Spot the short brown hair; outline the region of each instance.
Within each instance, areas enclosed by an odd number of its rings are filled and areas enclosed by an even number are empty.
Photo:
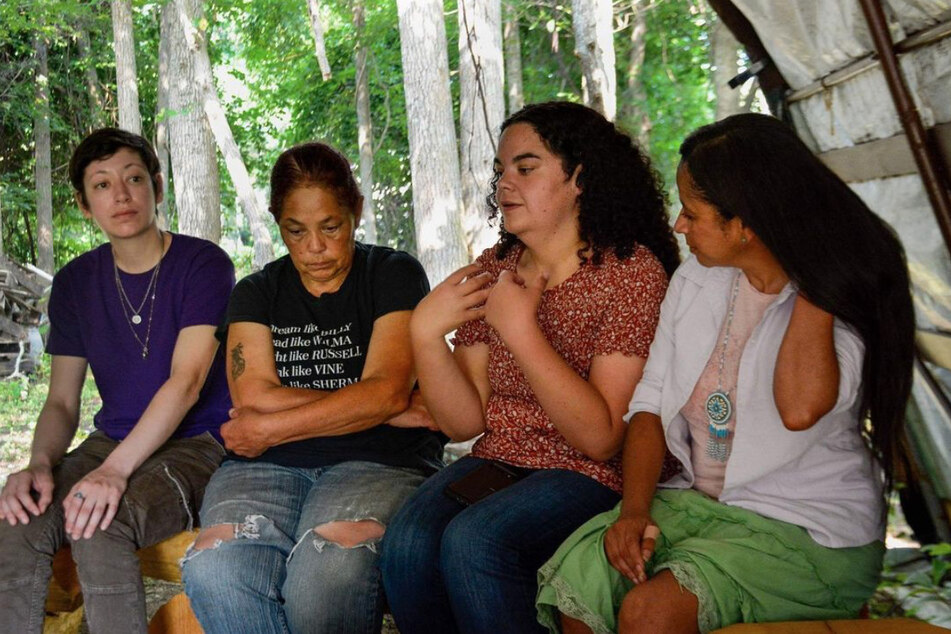
[[[138,153],[146,167],[151,179],[154,193],[157,197],[161,189],[159,177],[161,170],[158,158],[151,144],[142,136],[125,130],[114,128],[101,128],[87,135],[75,149],[70,160],[68,170],[70,180],[73,187],[80,196],[83,204],[87,204],[83,183],[84,171],[89,164],[95,161],[109,158],[122,148],[128,148]]]

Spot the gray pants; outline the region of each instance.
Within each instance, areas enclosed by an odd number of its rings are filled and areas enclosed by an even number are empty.
[[[62,501],[75,483],[102,463],[119,443],[96,431],[56,466],[53,473],[55,483],[53,501],[42,516],[31,518],[30,524],[13,526],[0,522],[0,632],[40,633],[43,627],[44,607],[51,574],[52,557],[63,544],[69,542],[83,593],[86,619],[93,633],[146,632],[144,592],[136,550],[156,543],[194,526],[207,482],[224,455],[222,447],[208,433],[192,438],[170,440],[144,462],[131,476],[115,517],[106,531],[97,530],[90,539],[71,540],[65,531]]]

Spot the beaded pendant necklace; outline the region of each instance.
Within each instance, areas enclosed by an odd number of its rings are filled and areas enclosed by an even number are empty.
[[[709,435],[706,446],[706,453],[708,457],[720,462],[726,462],[728,457],[728,447],[727,440],[729,436],[728,424],[733,414],[733,405],[729,391],[723,388],[723,373],[727,350],[739,287],[742,272],[738,272],[734,281],[723,339],[720,348],[718,362],[717,388],[709,394],[705,402],[705,411],[708,421]]]

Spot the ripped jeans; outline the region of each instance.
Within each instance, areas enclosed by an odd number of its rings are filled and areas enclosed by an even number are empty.
[[[84,601],[86,618],[92,632],[146,632],[144,589],[136,550],[159,542],[193,526],[205,486],[224,455],[222,446],[208,433],[191,438],[169,440],[146,460],[131,476],[114,519],[105,531],[97,530],[91,538],[72,541],[65,532],[62,502],[74,484],[104,461],[118,443],[101,432],[95,432],[54,467],[53,500],[44,514],[23,525],[12,526],[0,521],[0,632],[41,633],[53,555],[64,543],[70,542],[72,556],[77,565]]]
[[[314,632],[379,633],[384,605],[378,563],[379,542],[389,520],[424,479],[421,471],[361,461],[350,461],[316,469],[287,467],[264,462],[226,461],[209,483],[201,513],[202,529],[229,524],[228,536],[202,546],[192,545],[183,561],[183,578],[193,611],[207,634]],[[373,524],[379,533],[363,541],[346,539],[347,530],[358,524]],[[344,528],[329,537],[327,528],[331,525]]]

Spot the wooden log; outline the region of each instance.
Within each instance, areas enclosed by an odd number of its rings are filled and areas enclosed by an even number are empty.
[[[148,634],[203,634],[203,630],[192,610],[187,596],[182,592],[173,597],[161,607],[157,611],[148,624]]]
[[[807,621],[798,621],[751,624],[737,624],[714,631],[714,634],[942,634],[947,634],[947,630],[921,621],[909,618],[895,618],[893,619],[874,619]]]

